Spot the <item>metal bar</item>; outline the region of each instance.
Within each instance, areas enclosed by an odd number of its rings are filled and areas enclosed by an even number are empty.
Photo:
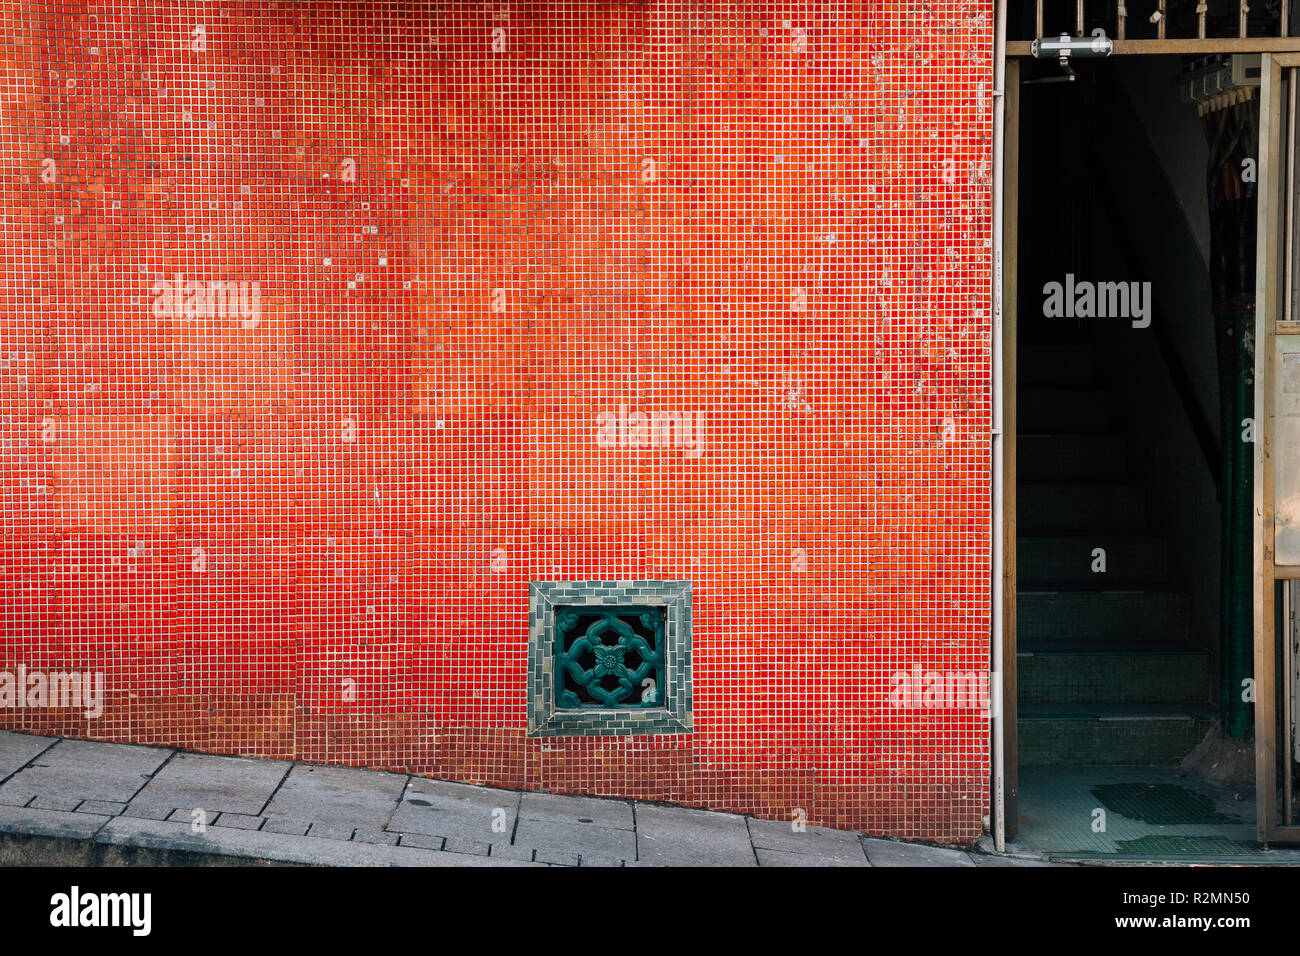
[[[1157,22],[1157,38],[1163,41],[1166,37],[1166,23],[1167,17],[1166,0],[1158,0],[1158,4],[1157,13],[1158,17]]]
[[[1076,0],[1076,36],[1083,36],[1085,33],[1085,21],[1084,0]]]
[[[1280,37],[1287,37],[1289,34],[1289,14],[1290,0],[1281,0],[1280,27]]]
[[[1230,37],[1209,39],[1177,38],[1162,40],[1130,40],[1118,39],[1114,41],[1112,55],[1137,55],[1186,54],[1205,55],[1219,53],[1291,53],[1300,54],[1300,37],[1267,37],[1241,38]],[[1006,51],[1008,56],[1032,56],[1031,41],[1008,41]]]
[[[1248,4],[1248,0],[1239,0],[1239,37],[1246,38],[1247,34]]]
[[[1117,0],[1116,14],[1117,20],[1117,31],[1116,35],[1118,40],[1124,40],[1126,36],[1126,22],[1127,14],[1126,5],[1126,0]]]
[[[992,498],[990,535],[991,545],[990,672],[989,676],[991,749],[991,809],[995,849],[999,854],[1006,851],[1005,763],[1005,716],[1002,704],[1003,690],[1000,684],[1004,659],[1003,595],[1001,577],[1004,558],[1003,529],[1004,486],[1002,473],[1003,345],[1002,341],[1004,226],[1003,222],[1004,182],[1007,159],[1005,153],[1005,118],[1007,78],[1005,52],[1005,21],[1007,0],[996,3],[993,77],[995,89],[991,196],[992,204],[992,282],[991,286],[992,416],[990,441]]]
[[[1041,38],[1044,36],[1044,0],[1036,0],[1035,38]]]
[[[1018,245],[1020,128],[1019,61],[1006,62],[1002,205],[1002,291],[1002,373],[1000,391],[1002,398],[1002,528],[994,531],[1002,535],[1002,650],[1003,792],[1004,838],[1014,837],[1018,829],[1018,760],[1017,574],[1016,551],[1017,528],[1017,393]]]
[[[1206,39],[1206,21],[1208,8],[1208,4],[1207,0],[1200,0],[1196,8],[1198,19],[1198,38],[1202,40]]]

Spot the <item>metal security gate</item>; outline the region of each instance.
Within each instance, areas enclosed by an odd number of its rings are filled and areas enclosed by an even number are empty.
[[[1282,0],[1275,15],[1264,4],[1247,0],[1057,0],[1034,0],[1033,39],[1054,39],[1061,36],[1091,37],[1101,30],[1113,43],[1113,54],[1182,54],[1284,52],[1296,49],[1290,14],[1290,0]],[[1031,39],[1007,39],[1008,56],[1030,55]]]

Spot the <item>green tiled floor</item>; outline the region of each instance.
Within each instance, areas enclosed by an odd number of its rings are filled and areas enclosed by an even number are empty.
[[[1185,778],[1176,778],[1177,782],[1165,783],[1133,782],[1097,784],[1090,791],[1103,808],[1112,813],[1118,813],[1130,819],[1156,825],[1236,824],[1240,821],[1215,809],[1212,797],[1187,785]]]
[[[1080,767],[1022,767],[1019,788],[1019,831],[1009,850],[1047,854],[1050,858],[1117,862],[1300,863],[1300,849],[1260,850],[1256,842],[1254,791],[1228,788],[1187,776],[1179,777],[1178,766],[1104,765]]]

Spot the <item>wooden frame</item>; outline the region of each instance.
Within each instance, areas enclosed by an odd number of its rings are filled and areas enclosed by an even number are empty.
[[[1277,797],[1277,699],[1276,586],[1279,581],[1300,579],[1300,567],[1275,566],[1275,502],[1274,467],[1276,335],[1294,333],[1298,323],[1278,320],[1287,314],[1289,267],[1285,255],[1293,211],[1290,176],[1294,165],[1289,88],[1283,88],[1283,71],[1300,67],[1300,52],[1278,53],[1261,57],[1261,114],[1258,170],[1256,291],[1255,420],[1254,669],[1257,836],[1261,843],[1300,841],[1300,826],[1278,824]],[[1290,727],[1285,727],[1282,738],[1289,743]],[[1289,84],[1297,80],[1293,75],[1286,77]]]

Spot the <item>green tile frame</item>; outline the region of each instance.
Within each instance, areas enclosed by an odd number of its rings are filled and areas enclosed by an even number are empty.
[[[531,582],[529,594],[529,633],[527,687],[527,736],[594,736],[692,733],[693,724],[692,699],[691,628],[692,585],[690,581],[588,582]],[[647,605],[665,607],[664,707],[558,709],[556,705],[555,656],[556,606],[608,606]]]

